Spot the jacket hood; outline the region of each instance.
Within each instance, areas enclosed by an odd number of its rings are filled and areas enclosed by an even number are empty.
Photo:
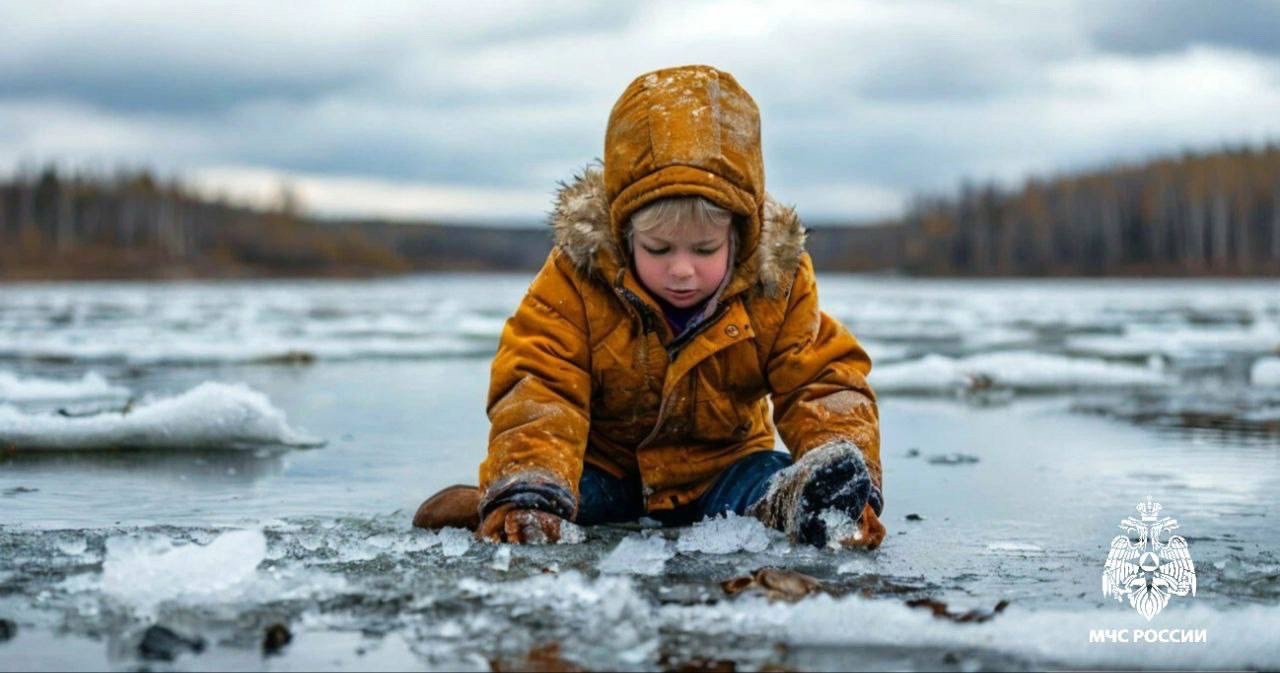
[[[610,285],[618,285],[620,276],[630,267],[619,229],[613,227],[603,171],[597,166],[590,166],[569,181],[561,184],[550,219],[555,242],[580,272]],[[804,254],[805,230],[793,207],[781,205],[765,194],[756,232],[754,249],[744,255],[740,249],[733,277],[724,292],[726,297],[755,287],[766,296],[775,296],[787,290]]]

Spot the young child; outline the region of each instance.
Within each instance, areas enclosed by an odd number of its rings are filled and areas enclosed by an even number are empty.
[[[765,194],[758,107],[732,76],[709,66],[686,66],[652,72],[634,80],[611,110],[602,171],[591,167],[560,190],[552,220],[556,244],[503,333],[492,368],[487,410],[492,423],[487,457],[480,467],[480,490],[469,497],[451,489],[425,503],[414,523],[430,526],[446,522],[450,506],[479,526],[478,537],[514,543],[554,541],[564,520],[590,524],[650,518],[675,526],[730,511],[754,516],[801,542],[875,548],[883,539],[878,411],[866,378],[871,361],[850,332],[818,308],[814,274],[798,217]],[[773,450],[775,427],[791,455]]]

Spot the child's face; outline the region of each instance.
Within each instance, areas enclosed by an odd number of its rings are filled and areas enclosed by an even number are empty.
[[[729,244],[729,224],[712,224],[698,227],[661,227],[649,232],[634,232],[633,243],[636,270],[642,284],[653,294],[675,307],[686,308],[696,305],[711,296],[718,288],[728,270]]]

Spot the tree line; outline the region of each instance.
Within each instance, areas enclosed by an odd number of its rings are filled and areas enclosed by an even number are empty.
[[[1223,275],[1280,275],[1280,146],[1269,144],[1260,148],[1240,147],[1205,153],[1193,153],[1074,175],[1028,180],[1017,190],[1004,190],[994,185],[965,185],[956,196],[916,198],[903,219],[898,265],[906,273],[930,275]]]
[[[915,275],[1027,276],[1108,275],[1224,276],[1280,275],[1280,146],[1266,145],[1176,156],[1078,174],[1029,179],[1016,189],[967,184],[952,196],[917,196],[902,218],[866,226],[811,226],[808,248],[818,269],[840,271],[894,270]],[[113,174],[66,173],[51,167],[20,172],[0,183],[0,278],[299,276],[370,275],[432,270],[524,270],[538,267],[550,247],[549,229],[503,229],[421,222],[334,221],[305,217],[296,198],[285,189],[276,208],[257,209],[202,195],[174,180],[160,180],[147,170],[119,171]]]
[[[355,229],[316,222],[302,216],[286,192],[278,208],[259,210],[204,196],[174,180],[160,180],[147,170],[121,170],[111,174],[63,173],[53,166],[36,171],[20,171],[0,185],[0,278],[175,277],[291,275],[365,275],[404,271],[409,267],[403,259]]]

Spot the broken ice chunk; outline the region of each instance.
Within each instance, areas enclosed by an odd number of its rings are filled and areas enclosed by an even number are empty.
[[[569,521],[561,521],[560,536],[557,544],[581,544],[585,539],[585,533],[581,527]]]
[[[509,545],[499,545],[498,549],[494,552],[490,565],[491,568],[503,572],[509,571],[512,553]]]
[[[469,550],[472,543],[472,533],[466,529],[456,528],[444,528],[437,532],[437,536],[441,543],[442,553],[445,557],[456,557],[461,556]]]
[[[708,554],[725,554],[741,551],[756,553],[765,551],[770,542],[769,531],[761,522],[753,517],[739,516],[731,511],[720,517],[708,518],[683,531],[677,543],[677,550],[681,553],[688,554],[696,552]]]
[[[657,575],[662,572],[666,561],[674,556],[674,552],[669,547],[666,540],[658,536],[644,537],[637,535],[631,535],[621,541],[599,564],[599,569],[602,573],[619,574]]]

